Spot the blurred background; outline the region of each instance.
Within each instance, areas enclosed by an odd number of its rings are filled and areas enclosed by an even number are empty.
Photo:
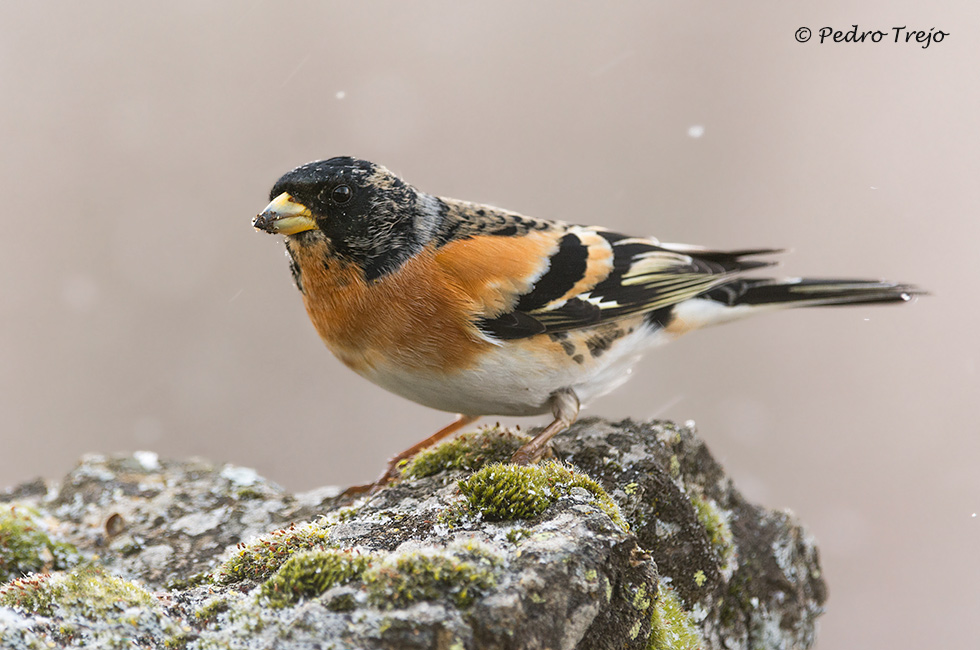
[[[0,163],[4,228],[0,243],[0,485],[65,474],[82,453],[150,449],[169,457],[201,456],[251,467],[292,490],[371,480],[391,455],[429,434],[452,418],[387,394],[342,367],[320,343],[293,288],[281,242],[249,227],[279,175],[306,161],[348,154],[380,162],[427,192],[504,206],[525,213],[718,247],[788,246],[780,274],[886,278],[917,283],[935,294],[906,306],[789,312],[701,332],[647,356],[627,386],[588,407],[589,416],[691,419],[749,498],[797,513],[819,540],[830,596],[817,647],[977,648],[975,616],[980,609],[978,299],[980,220],[980,6],[970,2],[810,3],[537,3],[175,2],[153,3],[0,3]],[[861,31],[899,27],[949,32],[942,43],[850,43],[818,43],[820,27],[848,30],[855,22]],[[807,44],[794,39],[804,25],[814,34]]]

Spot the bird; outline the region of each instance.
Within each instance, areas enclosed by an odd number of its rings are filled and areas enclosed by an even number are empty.
[[[413,186],[379,164],[347,156],[305,163],[279,177],[269,195],[270,203],[251,222],[255,229],[283,236],[291,272],[312,324],[327,347],[348,368],[384,389],[427,407],[457,414],[455,422],[391,458],[378,480],[361,488],[375,490],[396,476],[399,463],[484,416],[532,416],[550,413],[554,420],[514,453],[511,463],[537,463],[547,452],[550,438],[574,424],[582,405],[620,386],[643,353],[695,330],[785,308],[907,302],[922,292],[913,285],[871,280],[756,277],[745,274],[776,263],[765,257],[784,251],[771,248],[720,250],[626,235],[601,227],[536,218],[496,207],[432,195]]]

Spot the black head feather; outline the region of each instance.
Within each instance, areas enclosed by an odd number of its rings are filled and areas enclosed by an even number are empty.
[[[409,185],[380,165],[349,157],[336,157],[328,160],[311,162],[286,173],[278,180],[270,193],[271,199],[286,191],[298,202],[309,208],[321,233],[328,239],[331,251],[336,256],[357,264],[363,269],[368,280],[373,280],[396,269],[424,246],[439,216],[438,201]],[[304,233],[300,233],[297,243],[302,243]]]

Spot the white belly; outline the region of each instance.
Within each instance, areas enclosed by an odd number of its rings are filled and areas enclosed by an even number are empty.
[[[571,331],[563,343],[543,335],[529,339],[506,341],[492,348],[472,367],[450,374],[420,373],[411,368],[386,366],[363,372],[366,378],[389,391],[426,406],[444,411],[474,415],[496,415],[525,416],[550,412],[549,398],[558,390],[568,388],[573,390],[583,404],[616,388],[629,378],[630,369],[649,348],[676,338],[662,329],[655,330],[638,318],[621,323],[622,334],[597,353],[592,352],[587,342],[595,335],[595,330]]]

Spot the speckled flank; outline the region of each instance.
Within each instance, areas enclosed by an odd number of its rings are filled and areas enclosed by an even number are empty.
[[[557,332],[548,335],[551,340],[559,343],[566,354],[566,355],[574,357],[577,349],[574,343],[570,342],[568,332]]]
[[[592,360],[601,357],[615,341],[633,332],[635,327],[616,322],[577,331],[552,333],[547,335],[551,341],[558,343],[566,355],[570,357],[578,364],[584,363],[586,352]]]
[[[590,354],[593,358],[598,358],[611,347],[614,341],[621,338],[625,335],[626,331],[616,323],[612,323],[589,330],[590,334],[585,340],[585,344]]]

